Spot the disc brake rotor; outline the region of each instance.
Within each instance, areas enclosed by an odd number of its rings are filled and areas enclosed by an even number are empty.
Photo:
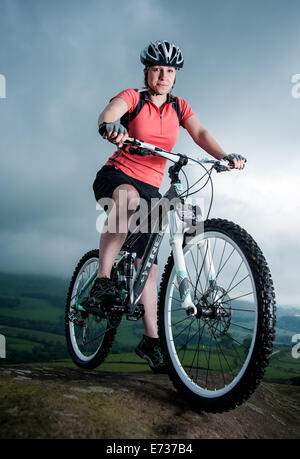
[[[206,326],[207,333],[214,338],[217,338],[225,335],[229,328],[231,321],[232,312],[231,299],[224,288],[217,286],[213,290],[209,290],[205,295],[203,295],[198,306],[198,318],[201,318]]]

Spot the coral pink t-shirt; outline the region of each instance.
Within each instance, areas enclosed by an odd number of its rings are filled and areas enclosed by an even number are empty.
[[[128,122],[128,136],[141,140],[159,147],[168,151],[171,151],[177,140],[180,126],[179,119],[173,104],[174,99],[168,97],[167,102],[161,112],[158,108],[152,101],[147,91],[144,95],[145,103],[141,110],[136,117]],[[117,169],[119,168],[128,175],[158,188],[161,186],[167,160],[164,158],[156,156],[141,156],[132,154],[128,152],[129,146],[124,151],[118,149],[107,161],[106,165],[114,164]],[[128,89],[119,93],[116,97],[122,98],[127,103],[129,116],[136,107],[140,99],[140,91],[136,89]],[[184,99],[177,97],[181,114],[181,124],[183,127],[186,120],[195,114]]]

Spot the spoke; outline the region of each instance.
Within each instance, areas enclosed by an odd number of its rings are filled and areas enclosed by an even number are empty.
[[[200,248],[197,244],[197,271],[198,273],[199,257],[199,252],[201,252]],[[204,292],[201,281],[200,275],[199,275],[197,280],[196,281],[196,286],[199,280],[200,288],[201,288],[201,292]],[[201,274],[202,267],[203,265],[203,261],[201,266],[200,273]],[[203,259],[202,257],[202,253],[201,256],[202,260]]]
[[[223,260],[223,255],[224,257],[225,250],[227,243],[227,241],[224,241],[224,245],[221,257],[219,264],[218,270],[216,276],[216,281],[217,281],[220,271],[221,264]]]
[[[194,337],[198,332],[198,329],[187,342],[186,340],[186,343],[182,344],[178,351],[176,349],[177,354],[182,351],[185,346],[187,346],[187,345]],[[174,342],[174,339],[173,340]]]
[[[198,335],[198,346],[199,348],[199,343],[202,336],[203,335],[204,327],[202,327],[201,335],[200,332],[200,327],[198,322],[198,330],[197,330],[199,334]],[[195,358],[196,352],[195,352],[192,360],[190,369],[194,368],[193,367],[193,365]]]
[[[110,327],[110,328],[105,329],[105,331],[98,335],[90,339],[84,343],[82,343],[85,347],[88,343],[89,344],[99,338],[106,334],[107,332],[113,328],[114,327]]]
[[[247,312],[256,312],[256,310],[248,309],[235,308],[231,308],[232,311],[236,311]]]
[[[231,325],[244,329],[248,331],[251,331],[252,333],[253,330],[244,326],[231,322],[230,325]]]
[[[198,290],[197,285],[194,286],[191,280],[191,276],[190,276],[189,272],[188,272],[189,276],[190,282],[194,289],[194,299],[196,296],[196,291],[201,295],[203,294],[203,290],[202,287],[201,282],[200,280],[200,285],[201,291]],[[195,271],[197,274],[197,269],[196,265],[192,251],[190,251],[193,260],[194,268],[195,266]],[[188,270],[188,268],[187,267],[187,272]]]
[[[203,334],[205,327],[205,323],[202,328],[201,335],[200,332],[200,323],[199,321],[198,327],[198,331],[199,335],[198,336],[198,347],[199,349],[199,344]],[[193,359],[190,366],[189,377],[191,372],[193,368],[195,368],[193,364],[194,364],[194,363],[196,352],[195,353]],[[197,366],[196,369],[198,370]],[[196,380],[197,382],[197,379]]]
[[[207,364],[208,362],[206,351],[206,345],[203,345],[203,350],[206,360]],[[207,325],[207,323],[204,323],[202,328],[203,330],[204,332],[204,330]],[[203,335],[203,332],[202,333]]]
[[[249,277],[250,277],[248,273],[247,275],[236,284],[229,290],[227,290],[227,294],[239,285],[245,280]]]
[[[186,346],[185,345],[182,359],[181,363],[183,367],[184,356],[185,357]],[[187,336],[188,340],[189,342],[189,338],[191,330],[191,326],[189,327],[188,338]]]
[[[231,291],[233,290],[240,284],[249,277],[251,276],[248,274],[236,284],[229,290],[225,292],[221,295],[220,296],[219,298],[218,296],[218,301],[220,300]]]
[[[221,371],[224,385],[226,385],[225,375],[224,372],[223,367],[220,356],[220,354],[217,350],[217,354],[218,358]],[[219,344],[217,340],[216,341],[217,347],[219,350]],[[227,364],[227,359],[225,357],[224,355],[224,357]]]
[[[172,313],[173,312],[183,311],[184,310],[181,306],[180,308],[172,309]]]
[[[225,335],[240,346],[247,350],[248,349],[245,345],[234,338],[229,334],[226,331]]]
[[[190,278],[189,272],[188,272],[189,278],[189,282],[192,288],[193,291],[194,289],[194,298],[197,298],[196,292],[197,290],[198,294],[202,296],[203,293],[200,291],[199,290],[196,286],[196,285],[193,284]],[[188,269],[186,270],[188,271]]]
[[[224,303],[228,303],[235,300],[239,299],[243,297],[248,296],[252,294],[254,295],[254,292],[253,291],[236,297],[235,298],[231,298],[228,300],[223,300],[222,302]]]
[[[182,334],[180,333],[183,333],[188,327],[192,325],[192,324],[195,320],[195,317],[191,322],[190,324],[189,324],[181,330],[181,332],[175,336],[173,334],[173,340],[179,336]]]
[[[222,271],[224,267],[227,263],[231,257],[234,252],[235,252],[235,248],[233,248],[230,254],[227,258],[226,260],[220,269],[218,275],[219,275],[221,271]]]
[[[230,288],[239,271],[241,267],[244,263],[242,259],[240,263],[240,264],[237,269],[228,287],[227,288],[227,292],[230,291]],[[216,290],[215,296],[214,294],[213,301],[217,300],[216,299],[216,297],[218,292]]]
[[[233,371],[221,347],[220,346],[219,342],[217,340],[215,336],[215,341],[217,345],[218,349],[219,348],[222,355],[226,363],[230,373],[233,375]],[[225,379],[225,375],[223,370],[223,366],[221,365],[222,373],[223,379],[225,384],[226,384]],[[220,360],[219,353],[218,354],[219,362]],[[220,364],[222,363],[220,362]]]
[[[200,283],[200,285],[202,290],[203,292],[203,290],[200,279],[201,278],[201,274],[203,270],[204,266],[204,260],[205,260],[208,248],[208,243],[206,243],[206,249],[204,257],[202,257],[202,251],[201,253],[202,263],[200,271],[198,275],[198,277],[196,281],[196,287],[199,281]],[[200,251],[200,248],[199,249]]]
[[[105,326],[107,327],[99,334],[85,341],[82,341],[81,344],[85,347],[89,344],[93,342],[102,337],[111,330],[115,328],[116,327],[108,326],[110,327]],[[89,323],[87,325],[87,330],[91,330],[92,325],[93,324]],[[78,330],[78,327],[77,329],[75,328],[75,336],[76,334],[76,330]],[[80,330],[83,327],[79,327]],[[96,331],[94,328],[94,332]],[[77,326],[73,326],[75,327]],[[76,339],[77,341],[77,338]]]
[[[188,317],[187,315],[184,319],[180,319],[179,321],[174,323],[173,321],[173,325],[175,326],[178,325],[178,324],[183,322],[188,319],[190,319],[189,315]]]
[[[229,291],[231,286],[239,271],[244,262],[242,261],[244,260],[242,260],[238,268],[235,273],[235,274],[230,283],[227,289],[227,291]]]
[[[206,387],[208,387],[208,374],[210,367],[209,365],[210,361],[211,349],[212,335],[210,336],[209,349],[209,356],[208,363],[206,371]]]
[[[227,337],[231,339],[233,341],[239,344],[239,346],[243,348],[247,351],[248,351],[248,347],[247,347],[242,343],[241,343],[232,337],[230,334],[226,333],[225,333]],[[233,350],[234,350],[239,360],[239,361],[243,363],[243,360],[241,358],[239,353],[238,352],[236,347],[234,346],[233,345]]]
[[[178,299],[172,296],[171,297],[171,298],[180,303],[181,301]]]
[[[197,356],[197,360],[196,377],[196,382],[198,379],[198,371],[200,355],[200,345],[199,347],[200,341],[200,334],[199,332],[198,339],[197,347],[198,349]],[[198,330],[200,325],[200,320],[198,323]]]

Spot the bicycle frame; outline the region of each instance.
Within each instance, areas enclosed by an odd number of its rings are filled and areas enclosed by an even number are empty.
[[[175,209],[174,201],[179,198],[178,183],[172,185],[168,191],[158,202],[135,230],[127,239],[121,250],[127,250],[129,251],[139,236],[139,231],[152,215],[158,207],[162,207],[162,219],[158,216],[155,221],[154,230],[150,237],[136,274],[130,294],[129,309],[128,315],[132,315],[142,294],[146,282],[164,236],[168,228],[170,232],[170,243],[178,276],[179,290],[182,303],[181,304],[184,309],[191,309],[194,313],[198,312],[192,300],[189,285],[183,253],[183,248],[184,234],[190,229],[190,225],[180,219]]]
[[[178,174],[182,166],[188,164],[199,164],[199,161],[193,160],[183,155],[176,155],[144,142],[129,138],[125,143],[140,147],[143,151],[148,151],[155,155],[160,155],[171,160],[177,164],[171,175],[169,168],[169,174],[171,178],[171,185],[169,189],[142,220],[140,223],[126,239],[120,251],[130,252],[133,245],[140,236],[140,231],[148,221],[149,217],[153,220],[153,216],[157,209],[162,208],[162,218],[159,214],[154,221],[153,230],[149,239],[139,266],[131,286],[127,301],[127,318],[132,317],[143,291],[146,282],[164,236],[169,227],[170,235],[169,240],[174,259],[174,263],[177,275],[178,286],[181,302],[181,307],[189,313],[193,315],[197,314],[197,309],[192,299],[183,251],[183,246],[185,235],[191,228],[191,225],[182,219],[176,209],[176,203],[185,201],[179,196],[182,189]],[[203,268],[212,286],[216,277],[209,246],[208,244],[204,250],[202,240],[202,231],[195,231],[198,233],[195,240],[199,245],[203,257],[204,263]],[[97,269],[81,289],[76,300],[76,310],[85,311],[84,307],[79,304],[88,288],[94,280],[97,274]],[[205,159],[201,162],[217,162]],[[203,225],[203,219],[197,225]],[[223,161],[217,161],[219,165]],[[174,156],[178,159],[174,161]]]

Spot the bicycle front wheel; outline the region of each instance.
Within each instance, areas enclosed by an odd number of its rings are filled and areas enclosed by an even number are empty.
[[[263,254],[251,236],[239,226],[226,220],[213,219],[205,222],[203,238],[197,242],[190,241],[184,247],[184,254],[190,290],[198,313],[194,316],[188,315],[181,307],[177,274],[174,266],[173,255],[170,256],[164,271],[160,287],[158,324],[162,349],[172,382],[181,395],[199,409],[214,412],[228,411],[243,403],[253,392],[263,377],[272,352],[275,322],[275,296],[270,272]],[[213,267],[215,272],[214,279],[211,275],[213,270],[206,267]]]
[[[79,262],[73,274],[70,284],[66,303],[65,320],[65,331],[68,349],[72,359],[77,366],[91,369],[96,367],[102,363],[108,354],[110,350],[114,340],[117,328],[121,320],[121,316],[109,314],[105,319],[97,315],[78,310],[76,303],[79,295],[84,296],[88,296],[92,283],[88,283],[90,278],[98,269],[99,260],[98,255],[98,250],[91,250],[84,255]]]

